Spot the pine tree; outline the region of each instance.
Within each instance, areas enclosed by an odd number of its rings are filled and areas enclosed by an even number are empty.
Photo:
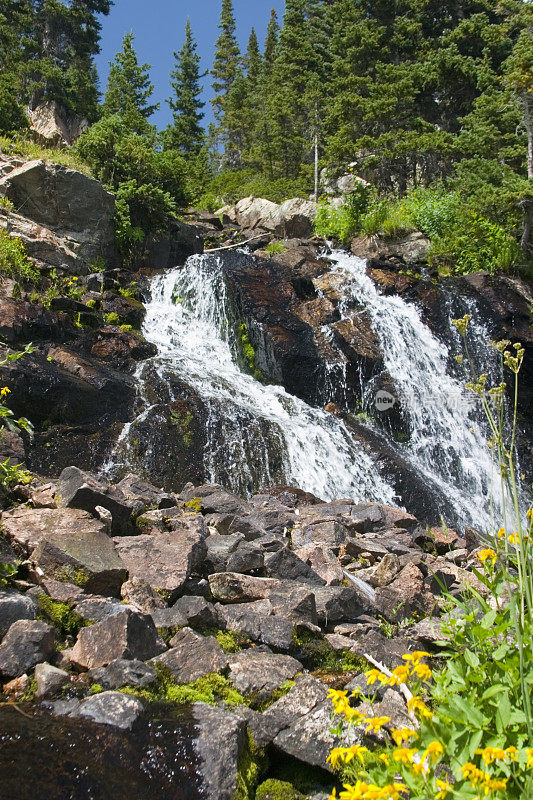
[[[159,104],[149,105],[148,102],[154,90],[148,74],[151,65],[145,64],[139,64],[133,44],[134,40],[134,33],[124,35],[122,51],[119,51],[112,62],[102,110],[103,117],[108,117],[116,114],[120,115],[129,126],[132,131],[142,134],[148,132],[151,127],[148,122],[149,117],[159,108]]]
[[[262,70],[262,59],[258,43],[257,35],[254,28],[252,28],[249,39],[246,53],[243,60],[243,64],[245,68],[250,90],[255,90]]]
[[[173,123],[165,133],[166,146],[181,150],[186,153],[198,153],[205,140],[205,133],[201,125],[204,105],[200,98],[201,93],[200,80],[200,59],[196,51],[196,45],[189,20],[187,20],[185,32],[185,42],[179,53],[174,53],[175,67],[170,76],[173,95],[168,102],[173,113]]]
[[[215,53],[212,74],[214,79],[212,85],[216,97],[212,101],[216,117],[219,123],[223,122],[225,99],[236,77],[240,62],[240,50],[235,36],[236,26],[233,10],[232,0],[222,0],[222,6],[219,27],[220,33],[215,46]]]
[[[272,8],[264,46],[263,61],[264,68],[267,73],[270,71],[274,63],[276,57],[279,38],[279,27],[276,10]]]

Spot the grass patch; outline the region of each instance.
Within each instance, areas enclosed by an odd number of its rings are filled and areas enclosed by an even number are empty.
[[[91,177],[91,172],[89,166],[80,157],[76,150],[72,149],[55,149],[40,145],[32,140],[21,137],[11,138],[0,135],[0,151],[9,156],[20,156],[28,160],[43,160],[49,163],[57,164],[75,169]]]
[[[39,279],[39,274],[27,256],[24,246],[21,240],[14,236],[10,235],[3,230],[0,230],[0,275],[27,283],[34,283]]]
[[[271,241],[263,250],[270,256],[278,255],[286,252],[287,248],[283,241]]]

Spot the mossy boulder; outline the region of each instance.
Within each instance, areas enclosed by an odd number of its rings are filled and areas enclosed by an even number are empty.
[[[297,791],[291,783],[274,779],[267,779],[256,789],[255,800],[304,800],[304,796]]]

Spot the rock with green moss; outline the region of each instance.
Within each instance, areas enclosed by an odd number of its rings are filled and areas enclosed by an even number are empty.
[[[54,601],[51,597],[44,593],[39,596],[38,601],[39,616],[47,621],[51,621],[60,635],[76,635],[82,627],[85,627],[88,623],[82,616],[74,611],[68,603],[58,601]]]
[[[260,784],[256,791],[255,800],[304,800],[304,796],[297,791],[291,783],[274,779],[269,779]]]
[[[248,367],[251,373],[257,380],[264,381],[264,375],[258,367],[257,368],[255,351],[249,337],[249,332],[246,324],[243,320],[238,327],[238,340],[241,352]]]

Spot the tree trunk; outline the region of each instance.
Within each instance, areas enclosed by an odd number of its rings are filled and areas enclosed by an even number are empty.
[[[314,143],[314,198],[315,202],[318,202],[319,182],[319,159],[318,136],[318,132],[315,132]]]
[[[533,123],[531,111],[531,97],[527,95],[523,95],[521,99],[524,109],[524,121],[526,129],[528,142],[527,149],[527,162],[528,178],[533,180]]]

